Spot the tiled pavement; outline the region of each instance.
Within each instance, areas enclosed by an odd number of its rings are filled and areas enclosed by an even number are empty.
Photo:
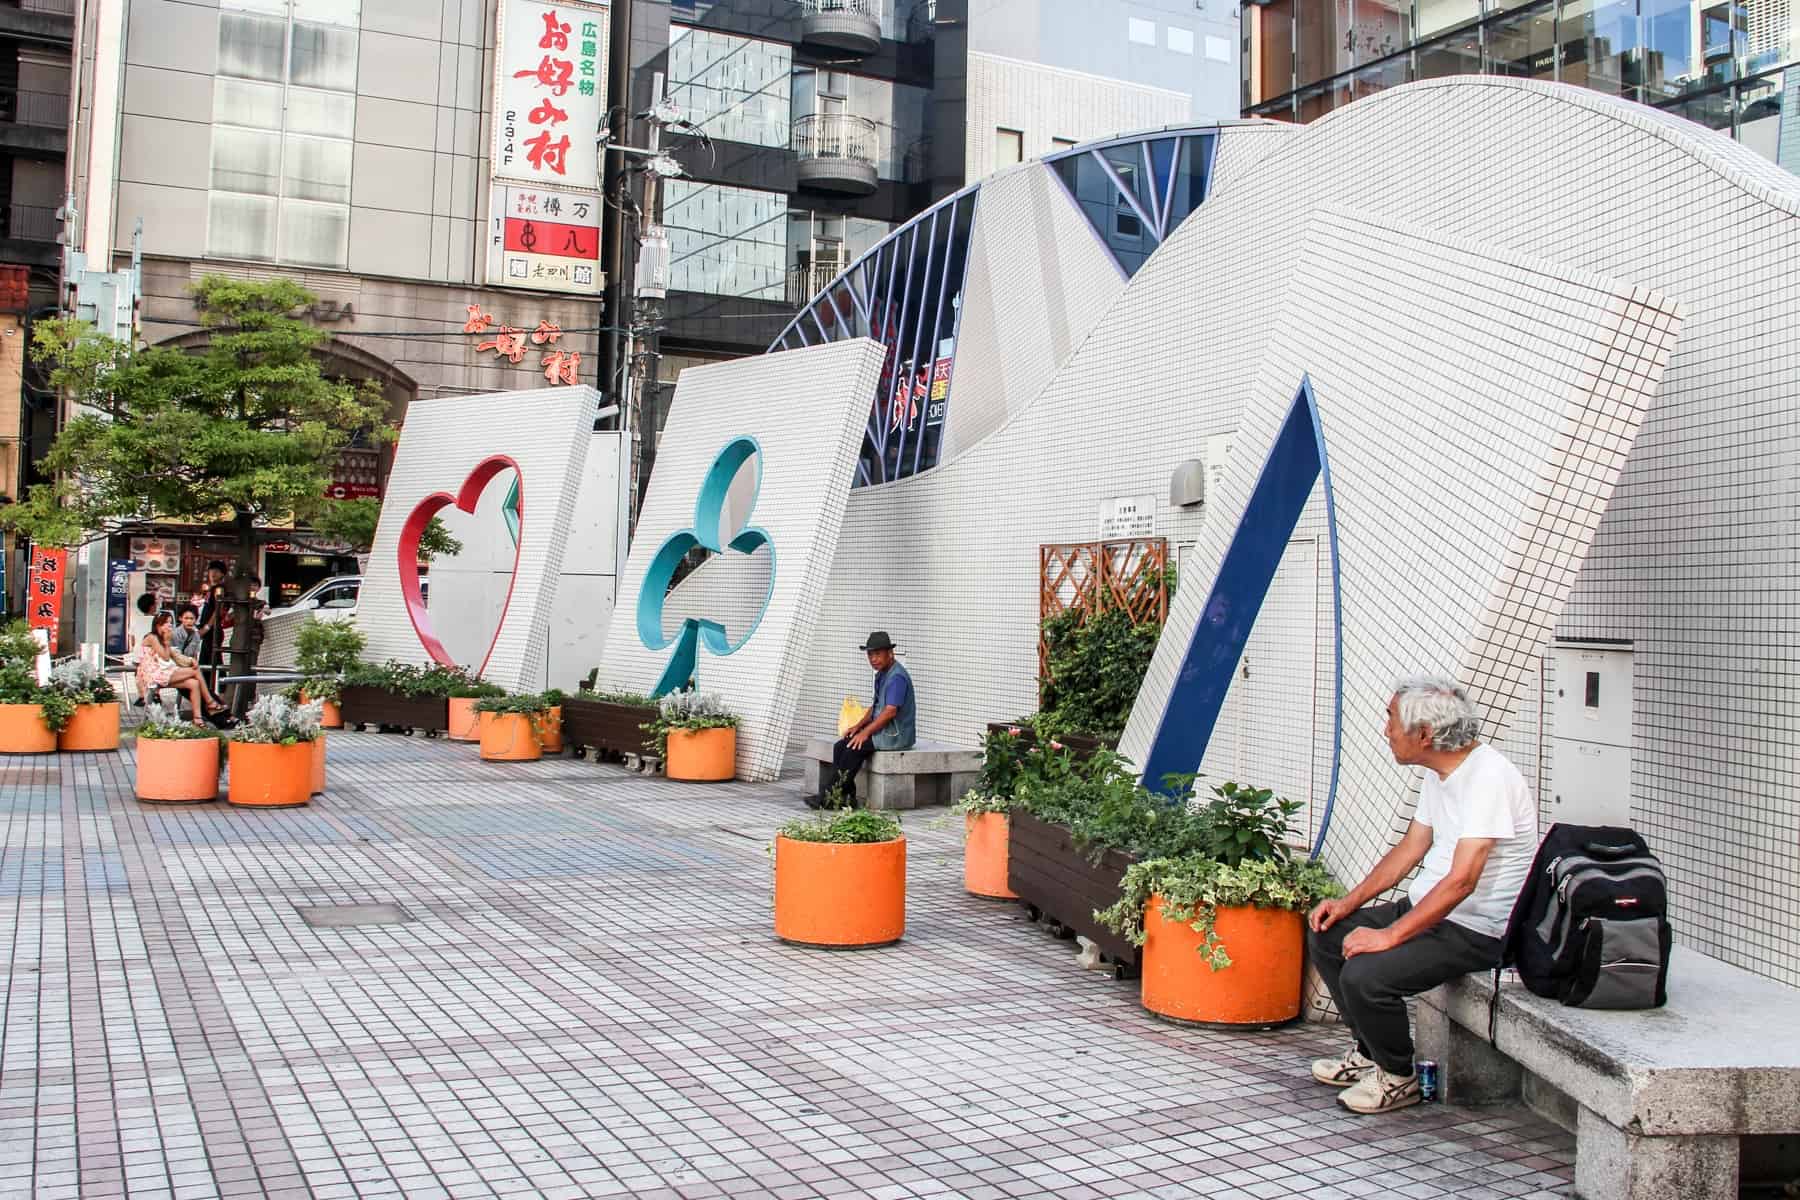
[[[909,934],[897,948],[840,954],[787,947],[771,938],[769,835],[797,807],[794,784],[689,786],[572,759],[490,766],[465,745],[381,735],[333,734],[329,794],[306,810],[144,807],[130,798],[131,753],[0,760],[0,945],[10,957],[0,1058],[0,1197],[417,1196],[882,1197],[1567,1196],[1572,1141],[1529,1115],[1430,1106],[1375,1120],[1350,1117],[1305,1076],[1304,1061],[1338,1043],[1317,1027],[1241,1035],[1177,1028],[1146,1017],[1131,986],[1076,967],[1070,947],[1031,927],[1014,906],[976,900],[961,892],[959,833],[937,814],[909,814]],[[410,922],[343,929],[310,927],[296,907],[396,902]]]

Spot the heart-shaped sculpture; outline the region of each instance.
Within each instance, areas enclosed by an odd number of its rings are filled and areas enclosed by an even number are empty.
[[[696,500],[693,525],[670,534],[652,559],[639,593],[636,615],[639,639],[648,650],[659,651],[674,643],[676,649],[651,694],[657,697],[682,687],[697,676],[700,644],[716,656],[730,655],[743,647],[758,627],[773,592],[775,576],[774,544],[766,531],[750,524],[725,543],[720,528],[721,516],[732,482],[748,459],[760,456],[761,446],[752,438],[739,436],[720,450],[708,471]],[[699,547],[720,555],[727,548],[746,556],[766,547],[770,556],[768,590],[754,618],[734,641],[720,622],[702,618],[686,618],[677,634],[670,638],[663,633],[663,606],[677,566],[688,553]]]
[[[473,515],[483,492],[496,476],[509,468],[517,474],[517,527],[514,531],[513,573],[494,631],[476,674],[483,674],[503,629],[517,574],[519,552],[523,542],[523,479],[515,460],[503,455],[494,455],[483,460],[471,471],[455,495],[439,491],[421,499],[408,515],[399,538],[397,551],[400,586],[406,610],[420,643],[433,660],[445,666],[458,666],[434,633],[423,597],[418,566],[418,547],[430,520],[449,505]]]

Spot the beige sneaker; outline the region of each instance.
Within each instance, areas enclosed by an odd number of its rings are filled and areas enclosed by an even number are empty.
[[[1376,1067],[1338,1097],[1338,1102],[1348,1110],[1365,1115],[1382,1113],[1418,1104],[1422,1099],[1416,1075],[1396,1076]]]
[[[1375,1063],[1360,1053],[1354,1042],[1341,1059],[1319,1059],[1312,1062],[1312,1075],[1317,1082],[1334,1087],[1346,1088],[1356,1083],[1375,1068]]]

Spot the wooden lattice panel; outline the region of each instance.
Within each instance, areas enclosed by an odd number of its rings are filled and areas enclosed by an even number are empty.
[[[1154,621],[1161,626],[1168,617],[1167,569],[1168,546],[1164,537],[1067,544],[1044,544],[1040,546],[1040,610],[1038,651],[1040,691],[1048,678],[1048,648],[1042,633],[1042,622],[1076,608],[1087,614],[1114,608],[1125,609],[1135,623]]]

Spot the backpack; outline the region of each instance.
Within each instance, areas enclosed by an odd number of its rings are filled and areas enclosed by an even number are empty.
[[[1557,823],[1546,833],[1514,908],[1504,937],[1502,966],[1515,965],[1522,983],[1533,993],[1571,1006],[1598,1009],[1646,1009],[1665,1005],[1672,936],[1668,919],[1666,880],[1660,864],[1639,833],[1624,827],[1582,826]],[[1497,1011],[1500,966],[1496,968],[1494,997]]]

